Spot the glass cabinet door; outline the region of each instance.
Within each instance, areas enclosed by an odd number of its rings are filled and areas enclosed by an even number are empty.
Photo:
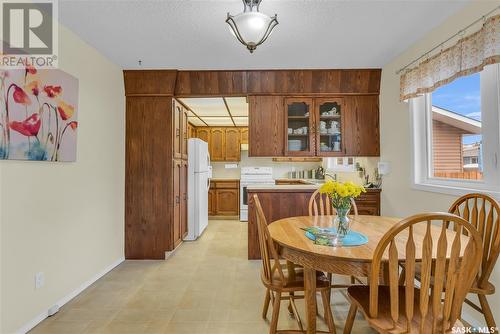
[[[344,151],[343,134],[343,102],[342,98],[319,98],[315,100],[316,122],[316,148],[318,156],[336,156],[343,155]]]
[[[287,155],[307,156],[314,155],[313,115],[312,106],[312,99],[308,98],[285,98],[286,122],[286,139]]]

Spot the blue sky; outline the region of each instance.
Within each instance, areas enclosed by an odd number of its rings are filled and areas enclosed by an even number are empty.
[[[439,107],[480,121],[481,119],[480,82],[480,73],[475,73],[475,74],[459,78],[450,83],[435,90],[432,94],[432,104]],[[464,136],[464,143],[466,144],[480,141],[481,136]]]

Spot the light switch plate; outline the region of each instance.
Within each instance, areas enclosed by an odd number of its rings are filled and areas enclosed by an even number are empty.
[[[390,163],[388,162],[378,162],[378,166],[379,174],[382,175],[388,175],[390,172]]]

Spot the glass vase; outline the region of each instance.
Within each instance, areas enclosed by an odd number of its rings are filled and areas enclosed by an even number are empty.
[[[347,206],[336,208],[335,207],[337,214],[334,219],[333,224],[336,230],[336,235],[333,241],[334,246],[341,246],[345,237],[350,231],[350,220],[348,214],[352,208],[350,204]]]

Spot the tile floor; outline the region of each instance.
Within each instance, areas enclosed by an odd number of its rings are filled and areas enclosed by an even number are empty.
[[[33,334],[128,333],[139,334],[143,333],[230,334],[250,334],[269,333],[269,321],[260,318],[264,296],[264,289],[260,281],[260,261],[250,261],[246,260],[247,242],[247,224],[236,221],[219,221],[211,220],[208,228],[198,242],[184,242],[167,261],[126,261],[98,281],[63,307],[58,314],[45,320],[29,333]],[[335,291],[332,298],[332,305],[338,334],[342,332],[349,305],[342,291]],[[287,315],[287,304],[283,301],[278,329],[298,329],[295,320]],[[358,318],[355,323],[353,333],[374,333],[358,313]],[[297,305],[304,320],[303,301],[299,300]],[[318,317],[318,329],[326,329],[324,322]],[[267,316],[270,320],[271,306]]]

